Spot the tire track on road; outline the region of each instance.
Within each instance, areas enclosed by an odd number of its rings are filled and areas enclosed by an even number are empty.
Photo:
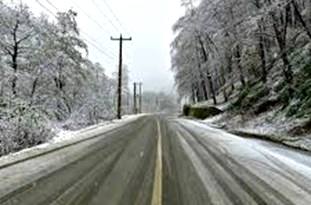
[[[212,156],[227,173],[231,175],[244,191],[247,192],[259,205],[270,204],[264,200],[260,194],[259,194],[247,183],[244,180],[241,176],[248,176],[248,178],[252,178],[259,185],[263,187],[270,193],[272,193],[282,204],[289,205],[294,205],[294,203],[289,199],[281,193],[251,172],[231,157],[227,155],[225,159],[223,159],[217,155],[217,150],[208,146],[201,140],[199,136],[183,124],[177,123],[182,127],[184,131],[188,132],[197,142],[200,145]],[[220,177],[217,178],[223,184],[222,186],[229,191],[229,195],[232,191],[225,187],[230,187],[230,183],[222,182],[224,180]],[[212,167],[204,159],[203,161],[207,167]],[[233,172],[233,167],[235,167],[235,170],[239,170],[239,175]],[[244,204],[240,199],[237,204],[238,205]],[[217,175],[217,170],[214,170],[215,178]],[[228,166],[228,162],[230,163],[231,167]],[[199,157],[200,153],[196,151]],[[232,196],[239,197],[234,195],[230,195]]]
[[[57,195],[62,194],[66,190],[72,186],[78,181],[94,169],[97,165],[98,161],[97,160],[89,160],[94,158],[95,159],[99,156],[103,154],[100,150],[104,150],[112,145],[112,150],[108,150],[108,151],[103,157],[113,153],[119,149],[125,146],[128,141],[133,139],[132,137],[125,141],[122,141],[122,138],[125,138],[129,135],[123,135],[120,137],[113,137],[109,138],[110,142],[106,137],[107,143],[106,141],[101,145],[96,143],[91,146],[87,148],[93,151],[85,154],[81,157],[74,161],[61,167],[54,171],[36,180],[31,182],[16,190],[6,195],[0,199],[0,204],[13,204],[20,195],[27,196],[31,192],[35,191],[40,192],[40,186],[42,183],[42,188],[46,187],[45,181],[54,176],[58,176],[63,175],[60,173],[65,173],[71,171],[75,166],[79,166],[80,163],[84,161],[91,161],[94,165],[89,165],[82,170],[87,170],[85,171],[79,170],[79,175],[74,177],[68,181],[70,182],[61,186],[60,190],[55,190],[58,192],[52,193],[47,194],[47,198],[43,201],[42,205],[46,205],[53,199],[57,198]],[[139,129],[136,129],[131,132],[132,134],[136,132],[145,125],[145,120],[139,127]],[[92,146],[96,147],[95,151]],[[37,202],[37,204],[41,204],[41,202]]]
[[[212,204],[211,201],[210,195],[205,188],[205,187],[195,168],[192,164],[191,160],[183,148],[181,143],[178,139],[176,133],[175,127],[171,126],[169,122],[165,122],[166,129],[166,133],[163,138],[164,140],[164,159],[166,158],[164,165],[170,167],[171,171],[171,176],[167,171],[166,173],[167,169],[164,169],[164,194],[163,203],[166,205],[200,205],[204,204],[208,205]],[[165,147],[166,142],[169,146]]]
[[[121,198],[120,205],[124,204],[125,205],[131,204],[135,205],[142,204],[149,204],[151,200],[152,196],[152,189],[155,163],[156,153],[156,140],[155,135],[156,131],[154,127],[152,126],[154,123],[148,125],[150,126],[145,130],[149,130],[148,134],[146,133],[141,137],[145,140],[141,147],[145,148],[140,152],[140,156],[141,160],[135,168],[135,170],[132,175],[130,180],[126,186],[130,188],[124,192]],[[149,190],[149,194],[146,190],[145,189]]]
[[[162,136],[160,124],[158,119],[156,120],[157,132],[157,148],[156,153],[157,151],[156,157],[156,161],[154,177],[154,182],[152,198],[151,205],[162,205],[162,171],[163,173],[162,166]]]
[[[112,130],[104,131],[103,133],[97,134],[93,136],[75,141],[61,146],[50,149],[51,150],[44,151],[41,153],[34,154],[33,156],[28,156],[24,158],[13,161],[14,162],[7,163],[0,165],[0,170],[4,169],[29,160],[41,157],[42,156],[46,155],[71,147],[87,141],[90,141],[94,139],[99,138],[105,135],[111,135],[117,132],[119,132],[119,130],[113,129]],[[139,122],[138,120],[135,120],[131,122],[122,126],[123,127],[119,127],[119,129],[128,129],[135,124]],[[146,121],[146,117],[144,117],[144,122]]]
[[[284,163],[277,158],[271,155],[257,149],[255,149],[259,152],[270,162],[275,166],[268,164],[267,165],[269,168],[270,169],[277,173],[281,176],[306,192],[311,196],[311,188],[304,185],[307,184],[311,185],[311,180],[307,178],[299,173],[295,171],[289,166]]]
[[[72,192],[74,196],[74,197],[69,198],[68,202],[61,204],[76,205],[83,205],[88,204],[91,199],[98,194],[100,188],[104,183],[114,169],[116,165],[126,150],[128,146],[128,144],[132,143],[140,137],[141,137],[139,134],[142,129],[144,129],[146,122],[144,122],[143,124],[136,129],[132,129],[132,131],[126,134],[124,137],[127,140],[122,141],[121,136],[119,140],[118,138],[117,144],[112,142],[111,144],[116,147],[118,147],[122,150],[118,152],[116,158],[106,165],[105,164],[101,165],[104,162],[98,161],[96,161],[101,163],[97,166],[100,167],[102,166],[102,169],[98,169],[97,173],[95,169],[93,176],[96,177],[95,178],[87,180],[83,180],[83,179],[79,182],[75,183],[75,184],[78,188],[80,183],[81,184],[86,188],[79,190],[81,191],[77,192],[77,189],[73,189]],[[88,182],[89,184],[87,187],[84,182]],[[53,203],[50,205],[56,205],[59,203]],[[87,174],[91,176],[92,176],[92,174]],[[119,141],[120,145],[120,147],[118,144]],[[70,193],[66,195],[71,195]],[[67,196],[62,196],[65,197]]]
[[[218,184],[219,184],[222,189],[231,202],[235,205],[240,205],[244,204],[242,200],[238,194],[231,188],[231,184],[230,181],[223,176],[221,176],[219,170],[214,166],[209,163],[202,157],[202,153],[199,152],[195,145],[185,137],[181,136],[191,147],[192,149],[200,159],[202,163],[203,163],[206,169],[208,169],[208,170],[215,179],[217,183]],[[220,167],[226,171],[221,164],[217,163]],[[219,161],[213,157],[215,156],[212,156],[215,162],[217,162]],[[227,173],[230,174],[228,175],[232,177],[231,173]],[[264,202],[263,202],[263,205],[267,204]],[[184,131],[184,130],[185,129],[181,130]]]
[[[181,195],[181,186],[179,183],[177,171],[175,146],[173,146],[173,138],[169,132],[169,129],[166,120],[162,119],[161,122],[161,127],[163,138],[163,193],[163,204],[166,205],[183,205]]]

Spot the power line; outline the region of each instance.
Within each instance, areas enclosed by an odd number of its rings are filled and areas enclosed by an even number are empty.
[[[129,34],[130,33],[122,23],[121,21],[113,10],[112,8],[106,0],[102,0],[102,1],[105,5],[106,7],[112,15],[116,21],[125,32]],[[100,9],[100,6],[97,2],[96,4],[96,0],[92,0],[92,1],[96,7],[99,11],[104,14],[105,12]],[[126,52],[126,56],[128,57],[128,55]]]
[[[96,40],[95,42],[92,42],[92,40],[85,38],[83,39],[93,47],[99,51],[99,52],[103,54],[111,60],[113,60],[115,59],[100,47],[95,44],[97,44]],[[48,8],[38,0],[35,1],[45,10],[56,18],[57,18],[57,15]],[[85,35],[88,36],[89,39],[90,37],[87,33],[83,32],[81,32]],[[55,9],[57,9],[58,12],[59,10],[56,6],[52,4]],[[47,1],[49,0],[45,0]]]
[[[104,51],[105,50],[96,45],[97,44],[99,43],[91,37],[88,33],[81,31],[79,31],[89,38],[89,40],[85,39],[87,41],[94,47],[105,55],[110,58],[114,58],[106,52]],[[60,10],[49,0],[44,0],[57,11],[60,12]],[[57,18],[57,16],[50,10],[41,3],[36,0],[41,5],[45,7],[51,14]],[[110,50],[112,49],[110,48],[109,48]],[[113,56],[116,57],[116,55]]]
[[[111,56],[114,54],[110,54],[105,51],[103,51],[105,50],[96,45],[96,41],[95,43],[91,41],[93,39],[89,40],[85,38],[84,39],[84,40],[95,48],[100,52],[110,59],[113,60],[115,60],[116,56],[114,55],[115,56]],[[82,32],[83,34],[89,38],[91,37],[86,33]]]
[[[113,59],[118,58],[117,57],[112,48],[108,46],[106,47],[108,48],[104,47],[100,47],[98,46],[96,44],[101,44],[96,40],[92,37],[92,36],[85,32],[81,30],[80,32],[89,39],[88,41],[92,43],[93,42],[93,47],[94,47],[102,53],[111,59]],[[103,50],[107,50],[105,49],[109,50],[110,53],[109,53],[106,51]],[[94,44],[96,45],[96,46],[94,46]]]
[[[85,11],[75,2],[71,0],[70,0],[76,7],[80,9],[83,14],[84,12],[84,15],[88,18],[95,24],[104,31],[110,33],[110,31],[108,30],[103,26],[95,19]]]
[[[55,12],[53,12],[38,0],[35,1],[45,10],[56,18],[58,17],[53,13]]]
[[[52,3],[51,2],[50,0],[45,0],[46,2],[56,10],[59,11],[57,7]]]
[[[113,10],[109,4],[106,0],[102,0],[105,5],[116,20],[123,29],[124,31],[125,29],[125,32],[129,33],[127,29],[124,27],[122,23]],[[94,2],[95,2],[95,0],[91,0]]]
[[[78,8],[91,20],[104,31],[110,32],[105,28],[97,21],[93,18],[75,2],[71,0],[70,1]],[[115,24],[113,22],[108,16],[103,13],[106,13],[101,10],[99,5],[93,1],[94,4],[97,9],[107,18],[110,23],[118,33],[119,30]],[[116,17],[112,10],[109,6],[110,5],[107,5],[111,12],[117,20],[121,26],[122,28],[122,23],[120,21],[117,16]],[[109,50],[112,50],[112,48],[108,46]],[[97,41],[93,40],[94,41],[96,42]],[[116,55],[113,56],[116,57]],[[50,0],[46,0],[48,1]]]
[[[120,32],[119,28],[113,23],[113,22],[105,13],[100,7],[100,5],[99,5],[93,0],[92,1],[93,4],[99,12],[105,17],[114,28],[117,32]]]
[[[82,13],[94,23],[101,29],[106,33],[106,32],[108,33],[112,33],[108,30],[103,26],[95,19],[90,15],[80,6],[75,2],[71,0],[70,1],[78,8],[79,8]],[[55,5],[53,6],[56,8],[58,8]],[[109,48],[110,50],[112,49],[110,48]],[[50,0],[45,0],[48,1]],[[52,4],[51,1],[50,3]]]

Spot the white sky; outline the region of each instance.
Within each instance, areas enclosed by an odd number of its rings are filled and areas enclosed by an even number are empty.
[[[172,26],[179,17],[183,14],[183,10],[180,6],[180,0],[83,0],[38,0],[50,10],[56,13],[56,9],[47,2],[49,1],[60,10],[64,11],[71,8],[78,12],[78,16],[77,20],[83,36],[87,35],[86,39],[93,41],[95,40],[97,45],[108,53],[113,56],[113,60],[109,58],[89,44],[89,56],[92,61],[101,63],[105,67],[107,75],[111,75],[115,71],[118,64],[118,43],[114,41],[110,41],[110,36],[118,37],[120,32],[124,33],[124,37],[132,36],[133,41],[124,43],[124,64],[129,65],[131,82],[136,81],[141,81],[144,85],[144,90],[162,91],[171,92],[173,89],[174,81],[172,72],[170,72],[170,44],[173,38]],[[37,3],[36,0],[23,0],[21,1],[29,5],[35,14],[42,13],[50,14]],[[122,25],[122,27],[114,17],[114,13],[120,21]],[[108,9],[112,9],[113,13]],[[110,21],[115,25],[113,26]]]

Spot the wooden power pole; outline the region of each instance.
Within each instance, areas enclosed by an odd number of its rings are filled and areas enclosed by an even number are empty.
[[[139,83],[139,113],[142,113],[142,83]]]
[[[136,85],[138,84],[134,83],[134,88],[133,95],[134,99],[133,100],[133,113],[136,114],[137,114],[137,101],[136,96],[137,98],[137,94],[136,90],[137,92],[136,87],[137,89]]]
[[[123,41],[130,41],[132,40],[131,36],[130,38],[124,38],[123,39],[122,34],[120,34],[120,38],[115,38],[111,37],[111,40],[114,41],[119,41],[119,65],[118,82],[118,95],[117,114],[117,118],[120,119],[122,118],[121,114],[122,100],[122,67],[123,67],[122,63]]]

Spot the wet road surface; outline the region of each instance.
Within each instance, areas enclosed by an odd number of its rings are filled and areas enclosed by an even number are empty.
[[[220,205],[280,204],[289,205],[299,204],[304,205],[311,204],[311,157],[309,153],[296,151],[283,146],[254,139],[244,139],[193,121],[169,117],[148,115],[127,123],[117,128],[94,135],[89,135],[81,141],[62,146],[54,150],[36,155],[7,165],[0,163],[0,204],[7,205],[125,205],[207,205],[211,204]]]

